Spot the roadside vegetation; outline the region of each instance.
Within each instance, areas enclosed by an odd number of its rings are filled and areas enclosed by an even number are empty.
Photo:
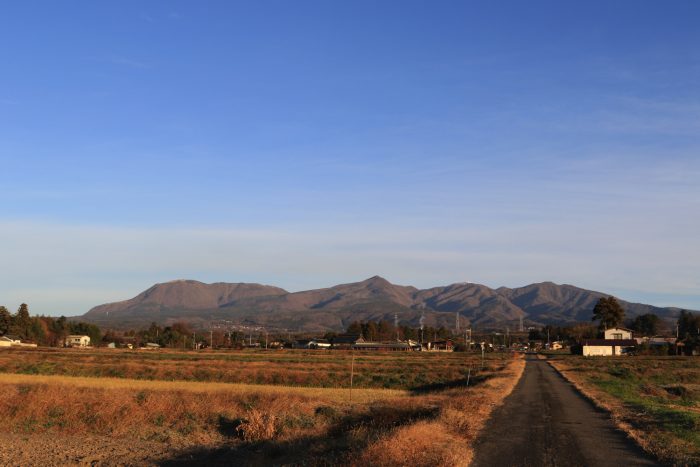
[[[550,363],[559,370],[585,394],[600,406],[610,411],[618,425],[633,436],[642,447],[662,461],[674,465],[700,465],[700,359],[691,357],[655,357],[651,356],[587,358],[561,355],[550,357]]]
[[[493,407],[509,393],[522,371],[523,360],[507,354],[488,354],[482,370],[480,355],[460,354],[393,353],[379,354],[359,353],[341,352],[279,351],[199,352],[47,349],[29,350],[9,349],[0,353],[0,413],[6,430],[29,437],[50,434],[57,436],[110,436],[136,443],[162,443],[178,453],[173,459],[156,459],[152,462],[187,463],[194,459],[231,459],[254,464],[288,463],[400,465],[411,460],[414,465],[465,465],[470,455],[469,445]],[[349,388],[351,367],[353,374],[353,390]]]

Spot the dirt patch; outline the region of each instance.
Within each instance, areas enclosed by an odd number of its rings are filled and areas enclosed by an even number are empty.
[[[0,433],[0,465],[11,466],[63,466],[67,465],[114,466],[118,465],[135,466],[153,466],[158,465],[160,460],[172,454],[172,447],[160,442],[152,442],[140,440],[116,439],[106,437],[84,436],[62,436],[58,437],[45,434],[22,435],[18,434]]]

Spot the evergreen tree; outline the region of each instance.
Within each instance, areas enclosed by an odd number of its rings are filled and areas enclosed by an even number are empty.
[[[11,331],[13,334],[17,334],[20,338],[24,339],[28,339],[30,335],[31,329],[31,320],[27,303],[22,303],[19,308],[15,316],[13,317]]]
[[[5,306],[0,306],[0,335],[3,335],[7,333],[12,325],[12,316],[9,311]]]
[[[700,315],[696,316],[685,310],[681,310],[679,318],[677,323],[678,327],[678,333],[681,340],[685,339],[698,338],[700,335]]]
[[[357,321],[353,321],[348,327],[346,333],[349,334],[354,334],[358,335],[362,334],[362,326],[361,322]]]
[[[594,307],[592,321],[600,320],[599,327],[602,330],[615,327],[621,324],[624,318],[624,311],[620,305],[614,297],[611,296],[607,298],[601,298]]]
[[[632,321],[630,328],[644,336],[653,336],[659,333],[660,320],[658,316],[652,313],[642,315],[638,316]]]

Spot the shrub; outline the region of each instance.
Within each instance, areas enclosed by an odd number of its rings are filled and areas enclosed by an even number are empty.
[[[278,417],[273,414],[263,412],[256,409],[250,409],[242,423],[235,429],[238,433],[245,441],[252,442],[270,440],[274,438],[278,432]]]

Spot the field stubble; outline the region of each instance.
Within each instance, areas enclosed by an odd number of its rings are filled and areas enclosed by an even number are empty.
[[[503,356],[487,358],[484,370],[479,372],[479,358],[462,354],[358,354],[355,358],[355,379],[361,387],[348,391],[350,353],[248,352],[214,354],[176,353],[41,352],[0,352],[0,389],[5,396],[0,402],[0,413],[11,436],[26,436],[30,443],[52,434],[64,439],[84,435],[130,440],[135,449],[131,456],[135,462],[186,464],[196,460],[209,463],[270,464],[309,464],[311,458],[320,465],[343,463],[347,464],[400,465],[410,460],[414,465],[444,464],[465,465],[470,457],[469,444],[493,407],[509,393],[522,372],[523,360]],[[279,385],[242,384],[230,375],[246,375],[274,372]],[[32,464],[32,459],[13,459],[13,453],[4,448],[0,452],[0,462]],[[103,456],[97,463],[109,464],[125,462],[123,453],[112,458]],[[149,446],[155,443],[168,449],[145,448],[152,454],[142,458],[137,445]],[[299,382],[298,374],[304,374],[303,382],[323,382],[316,387],[284,384]],[[169,381],[171,366],[176,365],[184,380]],[[125,369],[124,374],[143,378],[114,378],[114,367]],[[163,457],[169,449],[181,453],[166,461]],[[464,387],[469,373],[470,387]]]

